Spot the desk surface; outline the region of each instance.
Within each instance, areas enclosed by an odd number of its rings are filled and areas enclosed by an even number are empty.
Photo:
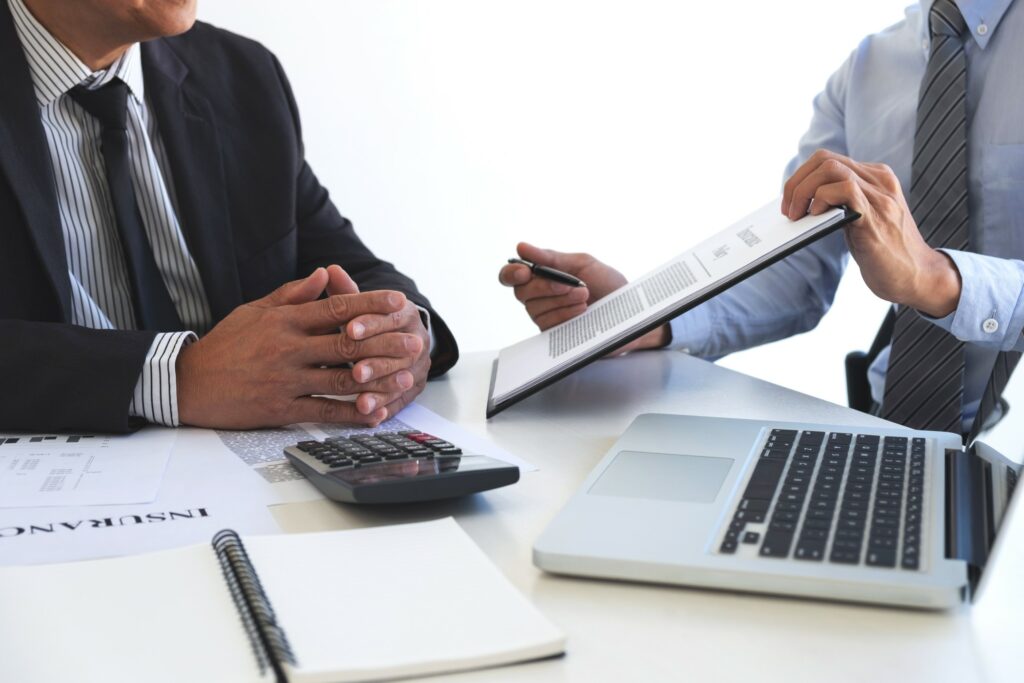
[[[647,352],[597,363],[486,422],[483,415],[492,354],[468,354],[446,378],[430,384],[420,403],[536,464],[541,470],[525,474],[518,485],[463,500],[381,509],[347,507],[324,501],[274,507],[274,515],[286,532],[351,528],[453,516],[520,590],[569,635],[565,658],[431,679],[435,681],[616,681],[731,680],[755,681],[888,680],[969,681],[1018,680],[1024,592],[1010,576],[1024,576],[1024,537],[1001,555],[999,575],[979,606],[950,613],[928,613],[681,588],[557,577],[542,573],[531,564],[531,544],[632,419],[642,412],[668,412],[865,425],[883,421],[674,352]],[[1021,515],[1016,515],[1012,527],[1023,532]]]

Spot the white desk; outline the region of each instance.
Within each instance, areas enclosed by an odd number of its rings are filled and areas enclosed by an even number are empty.
[[[653,411],[775,419],[803,419],[853,425],[880,420],[673,352],[649,352],[595,364],[486,422],[483,415],[492,354],[468,354],[445,379],[430,384],[420,400],[427,407],[538,465],[541,471],[525,474],[518,485],[459,501],[382,509],[347,507],[324,501],[275,507],[276,520],[289,532],[351,528],[453,515],[518,588],[569,635],[565,658],[429,680],[474,681],[615,681],[736,680],[749,681],[916,680],[943,681],[1020,680],[1023,663],[1018,654],[1024,628],[1024,593],[1014,576],[1024,577],[1024,537],[1000,560],[1000,584],[985,596],[984,612],[928,613],[646,585],[565,578],[543,574],[531,564],[531,544],[635,415]],[[410,589],[415,591],[415,568],[410,568]],[[1021,515],[1012,524],[1023,532]]]

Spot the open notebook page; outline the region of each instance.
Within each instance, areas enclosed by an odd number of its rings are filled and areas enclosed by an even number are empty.
[[[295,682],[358,681],[468,669],[554,655],[564,651],[564,636],[512,586],[452,518],[431,522],[337,532],[244,538],[247,550],[295,654],[297,665],[289,675]]]
[[[217,558],[209,543],[143,555],[61,564],[8,567],[0,569],[0,680],[22,683],[73,681],[77,683],[215,681],[227,683],[260,681],[256,660],[225,582]]]

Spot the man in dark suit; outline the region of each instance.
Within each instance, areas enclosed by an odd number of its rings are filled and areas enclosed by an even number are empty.
[[[0,428],[24,430],[72,429],[123,432],[145,421],[240,429],[314,420],[375,424],[397,412],[458,359],[454,337],[411,280],[367,250],[305,162],[296,104],[277,59],[259,44],[195,21],[195,0],[0,0],[0,341]],[[321,395],[354,395],[355,402],[334,401]]]

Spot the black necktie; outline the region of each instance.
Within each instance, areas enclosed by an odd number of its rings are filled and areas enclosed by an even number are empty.
[[[70,91],[68,95],[102,124],[101,147],[116,223],[125,257],[133,294],[136,323],[139,329],[162,331],[182,330],[182,324],[161,275],[143,224],[135,196],[131,177],[127,126],[127,103],[128,87],[122,80],[115,79],[101,87],[91,91],[80,85]]]
[[[921,232],[930,246],[965,250],[969,247],[967,168],[966,58],[963,40],[968,31],[963,18],[952,0],[937,0],[931,8],[929,19],[932,47],[919,95],[910,195],[911,210]],[[963,342],[905,306],[900,306],[897,313],[880,416],[913,428],[961,433],[964,362]]]

